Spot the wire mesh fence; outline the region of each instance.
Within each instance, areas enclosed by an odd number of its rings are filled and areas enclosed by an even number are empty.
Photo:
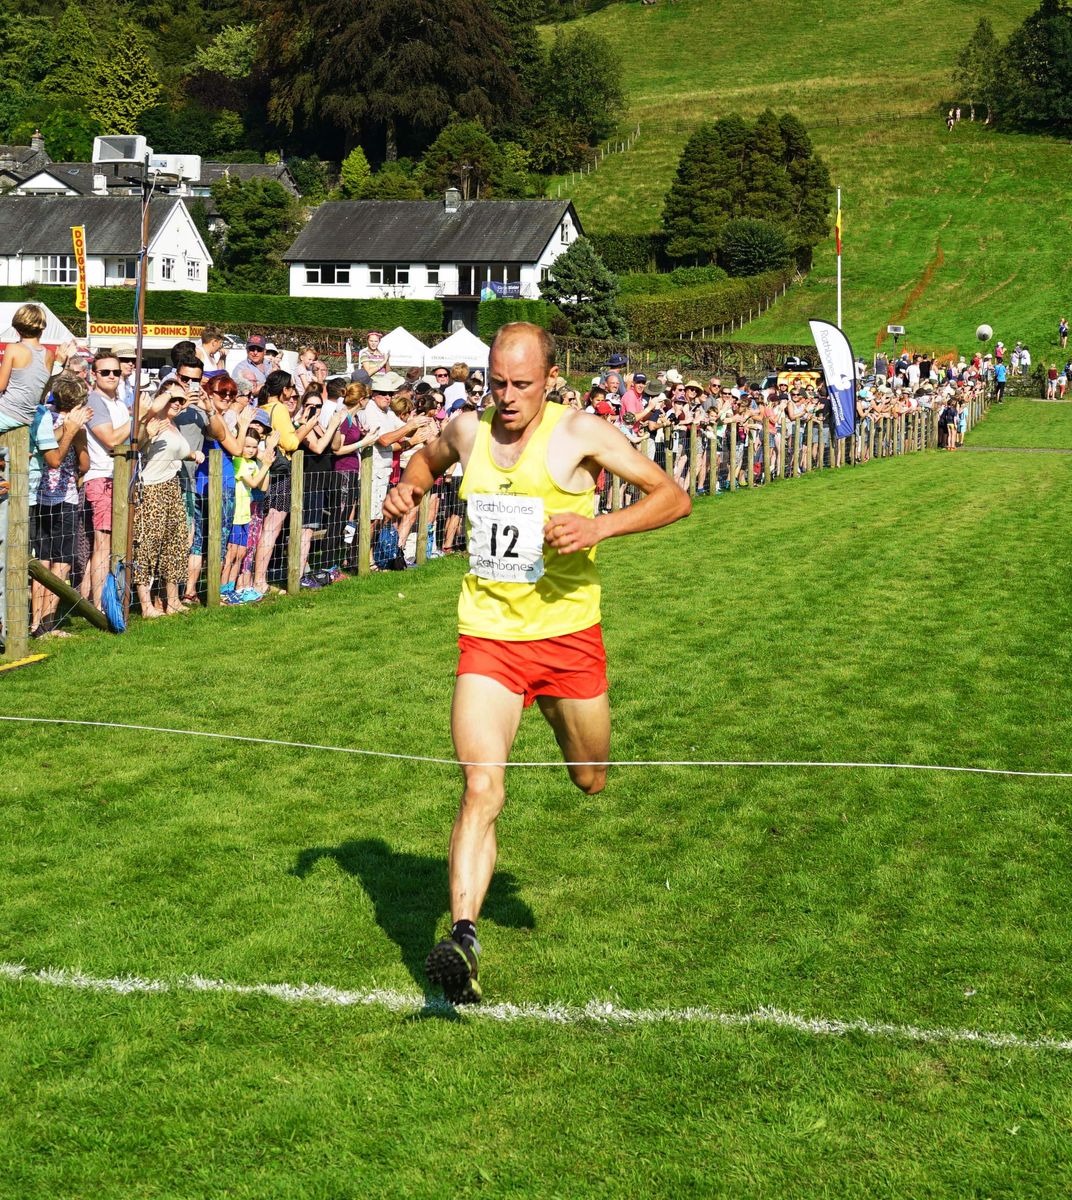
[[[210,607],[258,602],[268,594],[320,589],[351,575],[419,567],[436,558],[467,553],[465,507],[459,496],[460,466],[436,480],[417,508],[399,520],[383,518],[383,502],[414,450],[374,445],[374,438],[278,457],[257,439],[248,439],[242,456],[209,447],[194,471],[176,470],[165,478],[147,468],[149,453],[133,456],[129,444],[116,449],[108,471],[98,458],[92,471],[64,413],[48,413],[48,428],[35,430],[36,441],[56,444],[43,454],[26,427],[0,435],[0,607],[6,660],[24,657],[35,636],[62,635],[75,616],[105,630],[123,625],[108,603],[147,619],[200,603]],[[813,472],[863,466],[870,461],[947,447],[961,436],[934,405],[900,413],[864,412],[849,437],[839,438],[816,412],[793,421],[771,409],[704,410],[700,405],[688,412],[616,424],[636,448],[693,496],[708,496],[790,480]],[[595,514],[616,511],[641,499],[638,487],[604,470],[595,481]],[[968,431],[984,416],[990,398],[981,390],[969,398],[961,425]]]

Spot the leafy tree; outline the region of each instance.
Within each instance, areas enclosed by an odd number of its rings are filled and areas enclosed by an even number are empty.
[[[513,49],[506,31],[486,0],[347,0],[262,0],[259,56],[270,82],[269,115],[288,129],[329,122],[350,140],[373,130],[383,136],[386,160],[397,158],[399,142],[425,147],[452,115],[479,120],[490,126],[510,118],[523,102],[521,88],[509,65]]]
[[[219,213],[226,224],[225,240],[217,260],[217,275],[227,290],[286,295],[288,291],[288,272],[281,257],[293,240],[301,224],[296,201],[277,181],[260,178],[241,180],[227,177],[212,184],[212,195]]]
[[[239,148],[244,138],[245,130],[241,117],[235,112],[224,108],[218,114],[213,121],[211,129],[213,140],[213,153],[225,153]]]
[[[403,159],[384,164],[368,181],[364,190],[363,198],[383,200],[407,200],[422,199],[424,195],[421,185],[406,168]]]
[[[4,80],[4,92],[31,90],[37,85],[51,60],[54,43],[53,35],[55,22],[47,18],[22,16],[10,11],[5,13],[3,37],[0,41],[0,79]]]
[[[328,166],[315,155],[307,158],[291,158],[287,160],[287,165],[302,198],[308,204],[318,204],[326,199],[329,189]]]
[[[55,25],[48,56],[48,65],[43,82],[43,89],[46,93],[72,96],[92,104],[104,67],[101,40],[94,32],[83,8],[71,2],[66,7]]]
[[[217,74],[232,80],[244,80],[252,74],[255,58],[255,25],[226,25],[216,36],[210,44],[197,50],[193,57],[193,66],[199,71]]]
[[[494,181],[501,175],[504,164],[503,154],[494,140],[479,123],[472,121],[452,121],[442,130],[426,152],[418,168],[417,177],[427,195],[438,195],[453,185],[458,187],[464,199],[477,199],[494,190]]]
[[[1068,70],[1072,57],[1072,9],[1062,0],[1042,0],[1040,6],[1010,36],[999,57],[1000,66],[995,78],[995,106],[999,122],[1022,129],[1046,129],[1061,133],[1072,132],[1072,73]]]
[[[548,174],[577,167],[585,160],[588,145],[586,137],[577,123],[556,113],[549,113],[536,118],[525,130],[525,141],[532,170]]]
[[[726,222],[721,232],[718,256],[721,265],[730,276],[748,276],[785,267],[792,257],[789,240],[784,228],[764,220],[748,218],[735,218]]]
[[[115,41],[110,44],[104,57],[107,65],[100,68],[95,83],[95,93],[90,99],[90,111],[108,133],[135,134],[141,114],[154,104],[161,91],[160,81],[149,55],[145,38],[138,26],[128,21],[121,25]]]
[[[620,81],[622,62],[607,39],[585,28],[569,32],[558,29],[548,57],[548,68],[543,100],[551,111],[575,123],[588,142],[596,142],[608,136],[614,129],[624,108],[624,95]]]
[[[360,146],[356,146],[342,162],[338,191],[338,198],[350,200],[362,198],[371,176],[371,169],[364,151]]]
[[[1001,52],[999,43],[989,18],[983,17],[979,21],[971,37],[958,56],[952,79],[960,95],[968,100],[973,118],[976,104],[986,107],[987,119],[991,117],[998,72],[1001,60]]]
[[[570,321],[578,336],[602,339],[623,338],[627,336],[626,322],[616,309],[615,301],[619,288],[618,277],[609,271],[589,240],[583,236],[577,238],[568,249],[556,258],[549,270],[549,278],[539,284],[542,297],[555,304]]]
[[[39,125],[49,154],[55,161],[86,162],[90,160],[94,138],[102,133],[101,124],[82,108],[61,107],[56,109]]]

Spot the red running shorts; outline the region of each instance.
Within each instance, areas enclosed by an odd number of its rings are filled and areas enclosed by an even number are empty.
[[[460,655],[456,675],[473,674],[492,678],[512,692],[523,696],[526,708],[539,696],[569,699],[592,699],[607,692],[606,659],[600,624],[596,624],[584,630],[561,636],[525,641],[510,641],[459,635]]]

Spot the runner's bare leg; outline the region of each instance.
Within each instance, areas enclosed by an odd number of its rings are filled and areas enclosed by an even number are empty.
[[[476,923],[494,871],[497,854],[495,823],[505,801],[505,769],[500,766],[463,766],[464,788],[459,811],[451,835],[449,860],[451,921],[468,920]],[[462,762],[503,763],[508,760],[523,710],[523,698],[489,677],[465,673],[456,679],[451,716],[452,737],[457,757]]]
[[[536,697],[541,710],[553,730],[566,763],[605,763],[609,757],[611,723],[608,694],[604,693],[594,698],[582,700],[545,697]],[[607,772],[605,766],[569,766],[568,770],[574,785],[589,796],[604,790]]]

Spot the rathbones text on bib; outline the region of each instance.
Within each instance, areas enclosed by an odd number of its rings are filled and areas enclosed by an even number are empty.
[[[471,502],[478,513],[496,516],[531,516],[536,515],[536,509],[533,503],[521,500],[505,500],[498,497],[472,497]]]

